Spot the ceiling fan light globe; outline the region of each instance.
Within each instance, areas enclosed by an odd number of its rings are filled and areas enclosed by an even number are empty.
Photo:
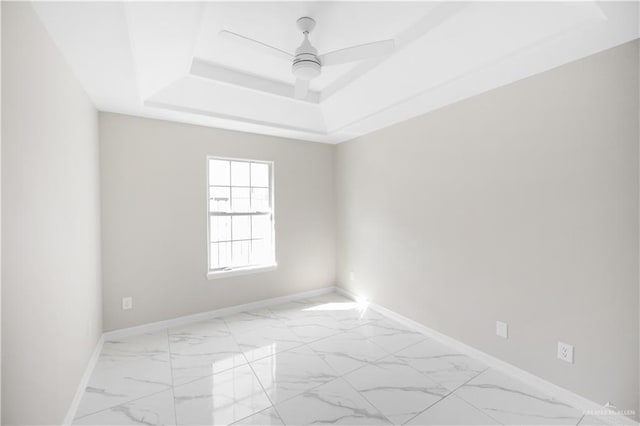
[[[304,80],[311,80],[319,76],[321,72],[321,67],[319,62],[312,60],[306,60],[297,60],[293,63],[292,68],[293,73],[296,78]]]

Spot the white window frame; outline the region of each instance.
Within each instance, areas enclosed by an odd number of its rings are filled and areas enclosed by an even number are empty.
[[[206,210],[207,234],[207,278],[212,279],[225,278],[233,276],[276,270],[277,266],[275,243],[275,217],[274,194],[274,162],[270,161],[228,157],[224,157],[209,155],[206,159],[206,185],[207,189]],[[271,250],[273,254],[272,262],[265,264],[241,266],[233,266],[217,269],[211,269],[211,222],[210,218],[215,215],[224,216],[240,216],[269,215],[271,218]],[[268,164],[269,168],[269,196],[270,212],[241,212],[237,213],[227,212],[210,212],[211,188],[209,179],[210,173],[210,160],[216,160]],[[230,195],[231,191],[232,186],[230,186]]]

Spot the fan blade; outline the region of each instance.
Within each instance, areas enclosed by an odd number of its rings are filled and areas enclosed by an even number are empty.
[[[392,53],[395,49],[395,41],[391,39],[349,47],[324,54],[319,56],[319,60],[323,66],[340,64],[367,59],[373,57],[386,55]]]
[[[309,81],[307,80],[297,79],[296,81],[294,93],[294,97],[297,99],[305,99],[307,96],[309,85]]]
[[[294,60],[294,56],[290,54],[285,51],[280,49],[242,35],[225,30],[221,30],[218,35],[223,38],[243,45],[252,48],[257,48],[262,50],[262,51],[281,58],[290,61]]]

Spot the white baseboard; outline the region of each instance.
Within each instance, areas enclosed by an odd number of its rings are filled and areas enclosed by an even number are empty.
[[[73,399],[65,417],[62,425],[71,425],[74,419],[81,400],[89,381],[102,349],[104,341],[104,333],[99,338],[92,354],[88,362],[80,382],[78,386]]]
[[[124,337],[137,334],[152,332],[166,328],[179,326],[222,316],[225,316],[245,311],[259,309],[274,305],[316,296],[329,293],[336,291],[336,287],[330,286],[318,289],[300,293],[257,301],[245,304],[232,306],[210,311],[175,318],[122,329],[105,332],[104,335],[105,340]]]
[[[524,382],[557,399],[585,412],[602,413],[594,416],[608,424],[625,425],[639,425],[633,419],[610,410],[599,404],[552,383],[511,364],[463,343],[437,331],[377,304],[371,302],[368,306],[372,309],[429,337],[483,362],[488,366]],[[340,287],[336,287],[336,292],[354,300],[358,297],[356,295]]]
[[[337,287],[330,286],[314,290],[273,298],[258,301],[180,317],[168,320],[160,321],[133,327],[105,332],[101,336],[98,341],[79,384],[71,404],[65,417],[63,425],[71,425],[75,416],[82,397],[98,359],[105,341],[143,333],[152,332],[166,328],[179,326],[218,317],[246,311],[264,308],[275,305],[335,292]]]

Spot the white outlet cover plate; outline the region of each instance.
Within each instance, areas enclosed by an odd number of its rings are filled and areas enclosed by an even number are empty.
[[[558,350],[557,357],[561,360],[573,364],[574,362],[574,348],[572,345],[558,341]]]
[[[122,298],[122,308],[123,310],[127,310],[132,309],[132,305],[133,305],[132,301],[132,297],[126,297]]]
[[[504,322],[500,321],[496,321],[496,335],[502,338],[507,339],[508,337],[508,324]]]

